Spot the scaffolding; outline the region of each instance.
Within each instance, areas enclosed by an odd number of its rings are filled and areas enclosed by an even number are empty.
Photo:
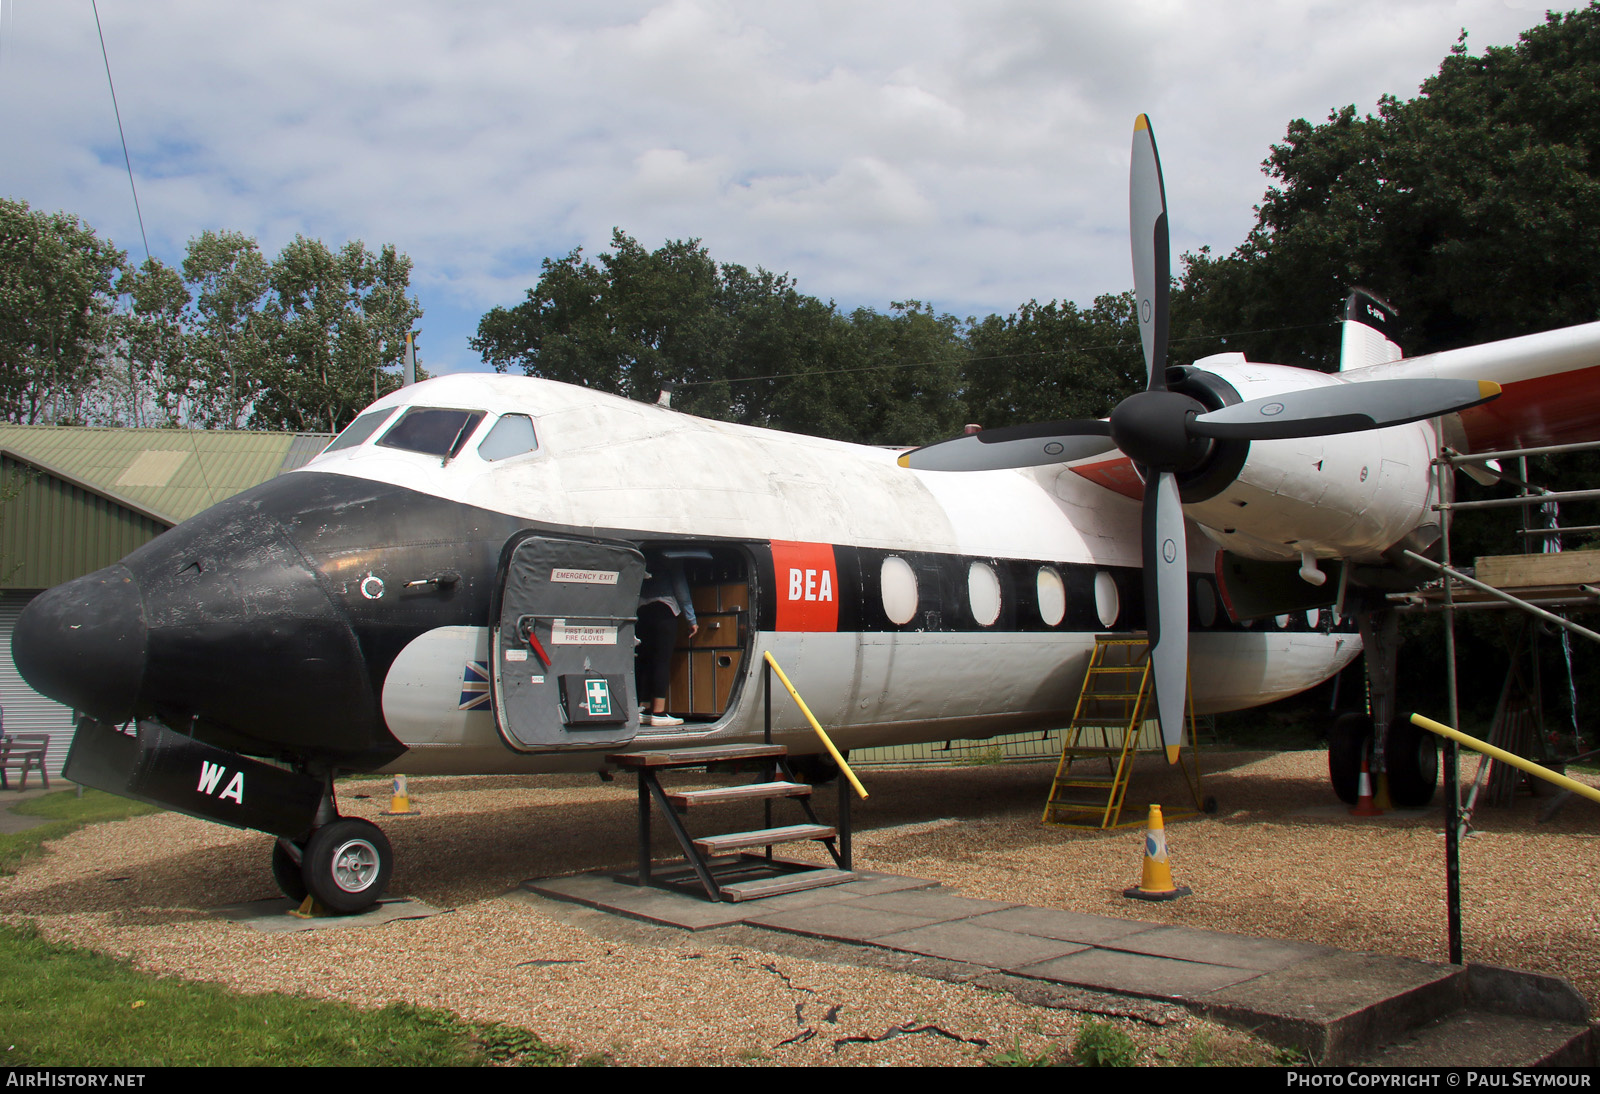
[[[1600,500],[1600,489],[1552,491],[1529,482],[1527,462],[1530,457],[1600,450],[1600,441],[1463,454],[1443,445],[1433,463],[1442,562],[1406,549],[1403,557],[1439,576],[1438,585],[1407,593],[1390,594],[1389,601],[1401,611],[1443,612],[1445,625],[1447,700],[1451,725],[1460,727],[1455,627],[1457,612],[1513,609],[1523,614],[1524,623],[1512,637],[1512,651],[1487,739],[1510,753],[1548,760],[1538,653],[1538,622],[1552,624],[1569,633],[1600,643],[1600,634],[1557,613],[1600,609],[1600,552],[1549,550],[1563,533],[1600,532],[1600,525],[1559,525],[1558,506],[1563,502]],[[1455,514],[1508,508],[1521,510],[1522,555],[1477,558],[1473,574],[1465,573],[1452,562],[1451,530]],[[1519,779],[1507,765],[1485,759],[1462,811],[1464,828],[1480,799],[1493,804],[1508,804]],[[1516,496],[1469,501],[1455,501],[1453,472],[1459,468],[1482,485],[1508,485],[1517,490]],[[1460,797],[1456,782],[1457,747],[1448,739],[1445,746],[1447,793]],[[1582,735],[1574,717],[1574,752],[1584,753]],[[1517,476],[1499,469],[1499,461],[1517,460]],[[1549,505],[1545,520],[1535,521],[1536,511]]]

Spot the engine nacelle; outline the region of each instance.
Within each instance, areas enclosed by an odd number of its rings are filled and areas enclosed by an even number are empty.
[[[1217,442],[1201,467],[1181,477],[1185,513],[1222,546],[1236,555],[1265,560],[1297,560],[1306,552],[1316,557],[1378,561],[1383,551],[1423,524],[1434,523],[1431,462],[1438,448],[1435,424],[1426,421],[1381,429],[1285,440]],[[1338,376],[1278,365],[1247,362],[1242,354],[1223,354],[1199,360],[1174,387],[1215,407],[1315,387],[1328,387],[1351,382]]]

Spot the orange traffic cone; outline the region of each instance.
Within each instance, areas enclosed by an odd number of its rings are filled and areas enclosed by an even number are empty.
[[[1125,897],[1147,900],[1170,900],[1191,894],[1191,889],[1184,886],[1176,886],[1172,879],[1160,806],[1151,804],[1145,839],[1145,851],[1143,861],[1142,880],[1139,886],[1123,890]]]
[[[1383,811],[1377,806],[1373,796],[1372,786],[1367,758],[1363,757],[1358,786],[1358,803],[1349,810],[1350,815],[1364,817],[1381,816]]]

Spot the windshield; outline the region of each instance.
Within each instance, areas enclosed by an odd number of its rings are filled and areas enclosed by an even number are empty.
[[[534,451],[538,448],[532,420],[529,416],[520,414],[506,414],[501,417],[489,431],[477,450],[480,457],[487,461],[496,461]]]
[[[421,407],[413,407],[408,409],[377,443],[382,446],[418,452],[449,459],[458,454],[478,424],[485,416],[485,411]]]
[[[331,452],[359,445],[372,436],[377,430],[394,412],[394,408],[366,412],[358,417],[328,445],[324,452]]]

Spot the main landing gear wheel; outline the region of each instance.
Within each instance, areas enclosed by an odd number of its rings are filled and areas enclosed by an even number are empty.
[[[1348,804],[1355,804],[1358,799],[1361,766],[1371,747],[1374,731],[1371,719],[1364,715],[1351,713],[1340,716],[1330,729],[1328,757],[1330,781],[1338,798]]]
[[[307,891],[325,908],[343,914],[359,913],[374,904],[383,893],[392,870],[393,854],[390,843],[376,825],[358,818],[340,818],[315,830],[306,845],[302,863],[302,874]]]
[[[297,903],[302,902],[308,894],[302,871],[301,858],[296,858],[286,846],[284,840],[280,839],[274,842],[271,858],[271,864],[274,880],[284,896]]]
[[[1414,724],[1406,717],[1389,726],[1385,748],[1386,767],[1390,799],[1395,806],[1403,808],[1418,808],[1428,805],[1434,794],[1438,778],[1438,743],[1435,735]]]

